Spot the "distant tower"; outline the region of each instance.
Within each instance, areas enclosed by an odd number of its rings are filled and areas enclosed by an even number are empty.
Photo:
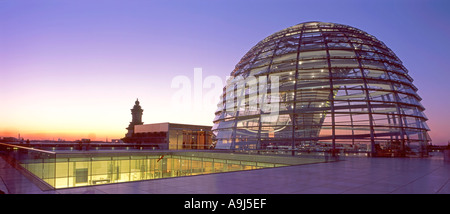
[[[135,104],[131,110],[132,118],[132,120],[127,128],[128,132],[125,137],[132,137],[132,136],[134,132],[134,126],[137,125],[143,125],[142,119],[143,111],[143,110],[139,104],[138,98],[135,102]]]

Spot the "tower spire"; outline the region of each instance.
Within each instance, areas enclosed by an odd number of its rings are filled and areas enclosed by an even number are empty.
[[[127,128],[128,132],[126,135],[126,137],[132,137],[132,136],[134,133],[134,126],[137,125],[143,125],[142,119],[143,111],[137,97],[137,99],[135,102],[135,104],[131,110],[132,118],[132,120]]]

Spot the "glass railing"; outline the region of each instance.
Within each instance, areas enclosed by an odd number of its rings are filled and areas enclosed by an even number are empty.
[[[56,153],[48,151],[21,146],[3,143],[0,143],[0,153],[2,153],[5,160],[28,177],[31,177],[34,182],[38,182],[37,184],[42,188],[49,188],[54,187],[55,183],[56,165]],[[46,187],[45,183],[51,186],[50,187]],[[38,181],[44,181],[44,183]]]
[[[235,150],[231,152],[238,154],[245,154],[254,155],[255,157],[262,156],[266,158],[272,158],[276,159],[282,157],[289,159],[291,161],[299,161],[302,163],[307,159],[313,159],[316,161],[327,162],[343,160],[350,155],[342,150],[338,150],[334,153],[329,150],[319,151],[300,150],[296,149],[292,150],[293,149],[266,149],[264,150]],[[222,149],[221,152],[225,152]]]

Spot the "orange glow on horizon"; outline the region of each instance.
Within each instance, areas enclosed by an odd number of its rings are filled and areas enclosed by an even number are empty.
[[[83,139],[90,139],[93,141],[103,141],[108,140],[109,143],[113,139],[120,139],[124,137],[126,132],[124,131],[120,133],[114,132],[88,132],[90,133],[84,132],[75,132],[71,133],[67,132],[54,133],[48,132],[39,132],[35,133],[29,132],[23,132],[17,133],[19,132],[5,131],[0,131],[0,137],[11,137],[18,138],[20,133],[20,138],[25,140],[29,139],[30,140],[53,140],[57,141],[58,140],[71,141]]]

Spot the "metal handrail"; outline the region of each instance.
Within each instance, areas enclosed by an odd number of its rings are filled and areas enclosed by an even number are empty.
[[[54,152],[43,150],[32,148],[21,146],[10,144],[4,143],[0,143],[0,145],[8,146],[13,147],[24,149],[29,150],[40,152],[52,154],[56,154],[56,152]]]

